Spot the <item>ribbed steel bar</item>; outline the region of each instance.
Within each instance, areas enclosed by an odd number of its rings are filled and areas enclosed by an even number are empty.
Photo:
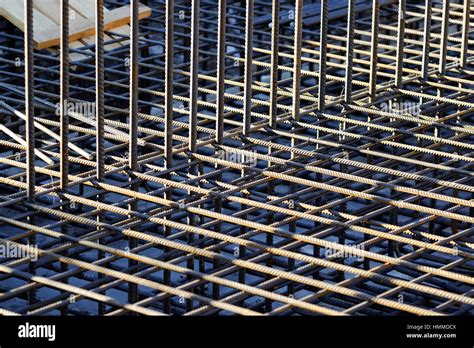
[[[403,66],[405,51],[405,37],[406,15],[406,0],[399,0],[398,15],[398,19],[397,42],[396,46],[397,48],[397,53],[395,79],[394,83],[395,83],[396,88],[401,88],[403,81]]]
[[[198,94],[199,82],[198,78],[199,72],[199,53],[200,47],[199,43],[200,37],[200,0],[194,0],[192,3],[191,36],[190,80],[190,88],[189,107],[190,113],[189,120],[189,151],[193,152],[196,150],[197,136],[198,106]]]
[[[105,162],[105,75],[105,64],[104,19],[104,0],[95,0],[95,32],[96,34],[95,41],[95,102],[94,106],[95,112],[95,121],[96,135],[95,142],[96,164],[96,179],[100,181],[104,180]],[[105,307],[104,303],[98,302],[98,314],[102,315],[105,311]],[[95,198],[99,201],[103,200],[103,195],[98,194]],[[104,256],[100,251],[97,254],[98,259]],[[97,216],[97,221],[101,221],[102,217],[99,213]],[[96,273],[100,278],[101,274]],[[99,243],[104,241],[99,241]]]
[[[216,124],[215,128],[216,132],[216,136],[215,140],[219,144],[223,142],[224,132],[224,114],[225,92],[225,79],[226,65],[225,61],[226,53],[226,30],[227,8],[227,0],[221,0],[218,5],[217,50],[217,58],[216,69],[217,73],[216,90]]]
[[[432,0],[426,0],[425,4],[424,19],[423,45],[422,66],[422,70],[421,74],[423,79],[427,81],[429,74],[430,52],[431,39],[432,9]]]
[[[244,103],[243,107],[244,111],[243,118],[243,134],[244,136],[248,135],[251,127],[252,93],[252,74],[253,52],[253,22],[254,0],[246,0],[246,13],[245,36],[245,55],[244,78]]]
[[[450,0],[443,0],[442,24],[441,25],[441,41],[439,67],[439,71],[438,69],[440,75],[444,75],[446,68],[446,63],[448,44],[448,38],[449,16],[449,12]]]
[[[328,9],[328,0],[321,0],[321,17],[320,44],[320,53],[318,91],[318,106],[320,111],[323,112],[325,111],[326,99],[326,88],[327,80],[326,82],[327,70],[327,51],[328,17],[329,16]]]
[[[61,2],[60,18],[61,22],[61,26],[60,77],[61,82],[60,99],[59,105],[60,109],[60,175],[59,189],[64,192],[68,192],[69,174],[69,113],[68,109],[69,89],[69,57],[70,53],[69,48],[69,20],[70,14],[69,1],[67,0]],[[65,234],[69,234],[68,225],[66,224],[61,226],[61,231]],[[60,207],[62,211],[67,212],[68,210],[67,200],[61,200],[65,204]],[[68,315],[68,306],[61,307],[61,315]],[[61,263],[61,269],[65,271],[68,269],[68,265]],[[68,279],[65,279],[65,283],[67,283]]]
[[[272,0],[272,8],[271,51],[270,91],[269,95],[270,101],[269,116],[269,127],[275,128],[277,123],[278,111],[278,77],[279,55],[279,47],[280,27],[279,22],[280,4],[280,0]]]
[[[461,48],[460,63],[461,67],[466,67],[467,60],[468,56],[468,46],[470,26],[471,4],[471,0],[464,0],[463,14],[462,31],[462,39]]]
[[[303,0],[295,0],[294,23],[294,39],[293,62],[293,70],[292,101],[292,117],[295,121],[300,119],[300,95],[301,73],[301,63],[302,45],[303,7]]]
[[[26,171],[27,193],[28,200],[34,200],[35,190],[35,172],[34,168],[35,158],[35,138],[34,119],[35,115],[34,100],[34,69],[33,32],[34,28],[33,17],[33,0],[24,0],[24,9],[25,37],[24,37],[25,77],[24,81],[25,85],[25,106],[26,124],[25,128],[26,132],[26,157],[27,167]]]
[[[137,171],[138,167],[138,96],[139,60],[140,56],[139,47],[139,4],[138,0],[131,0],[130,45],[130,88],[129,139],[128,164],[131,171]],[[129,282],[128,301],[134,304],[138,299],[137,284]],[[136,239],[130,237],[128,248],[133,251],[138,245]],[[138,207],[137,203],[133,202],[129,207],[130,211],[135,211]],[[133,183],[130,187],[134,190],[139,190],[139,183]],[[131,268],[136,265],[136,260],[129,260],[128,266]],[[132,183],[134,179],[132,176],[129,179]]]
[[[172,151],[173,146],[172,141],[173,128],[172,124],[173,120],[173,95],[174,87],[173,89],[174,69],[174,53],[173,49],[174,37],[174,1],[172,0],[166,2],[166,18],[165,47],[166,54],[165,59],[165,108],[164,112],[165,118],[165,139],[164,143],[165,149],[165,157],[166,165],[169,169],[173,164]]]
[[[61,124],[60,131],[60,169],[61,173],[60,186],[61,190],[67,190],[68,185],[69,165],[68,156],[69,158],[69,117],[68,113],[69,85],[69,5],[69,1],[67,0],[61,2],[61,10],[60,14],[61,20],[61,49],[60,54],[61,66],[60,77],[61,81],[60,102],[60,120]]]
[[[138,146],[137,142],[138,134],[138,88],[139,66],[139,30],[138,7],[138,0],[131,0],[131,17],[130,50],[130,88],[129,125],[129,165],[130,169],[134,171],[137,170],[138,152]]]
[[[33,0],[24,0],[24,53],[25,71],[24,75],[25,93],[25,116],[26,160],[26,199],[32,203],[35,199],[36,180],[35,165],[35,136],[34,119],[35,115],[34,100],[34,84],[35,80],[34,75],[34,53],[33,49],[34,41],[34,27],[33,4]],[[28,293],[28,301],[30,305],[36,302],[37,298],[35,290]],[[32,274],[36,274],[36,262],[30,261],[28,267],[28,271]],[[28,239],[28,243],[32,244],[36,244],[36,236],[32,233]],[[32,216],[27,219],[31,223],[35,223],[34,217]]]
[[[96,83],[95,90],[95,107],[96,129],[97,132],[96,137],[96,145],[97,179],[102,181],[104,172],[105,159],[104,146],[105,148],[104,137],[104,104],[105,82],[104,44],[104,0],[95,0],[96,26],[96,41],[95,64],[96,69],[95,72]]]
[[[345,65],[346,65],[344,85],[344,100],[347,104],[351,102],[353,86],[353,79],[354,51],[355,29],[356,4],[356,0],[348,0],[347,28],[347,32],[346,43],[347,43],[346,50]]]
[[[372,28],[371,45],[371,49],[370,60],[371,58],[370,67],[370,80],[369,93],[371,100],[371,102],[375,102],[376,95],[377,81],[378,52],[378,42],[379,38],[378,29],[379,20],[380,4],[380,0],[373,0],[372,5],[372,15],[371,22]]]

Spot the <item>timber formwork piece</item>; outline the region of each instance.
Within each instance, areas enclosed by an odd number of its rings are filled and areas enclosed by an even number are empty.
[[[0,314],[7,315],[358,315],[449,315],[474,314],[474,179],[474,66],[474,3],[468,0],[384,1],[241,0],[141,1],[153,10],[150,18],[138,21],[138,1],[96,0],[96,42],[76,49],[68,44],[69,1],[61,0],[61,44],[58,51],[34,49],[33,0],[23,0],[25,5],[25,33],[2,18],[0,22],[0,245],[5,253],[0,260]],[[131,35],[103,30],[104,10],[131,4]],[[119,42],[124,44],[108,51],[107,46]]]

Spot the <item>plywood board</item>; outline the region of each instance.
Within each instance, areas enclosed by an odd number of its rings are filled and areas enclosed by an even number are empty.
[[[95,14],[95,0],[70,0],[69,2],[71,7],[76,11],[82,16],[86,18],[94,18]],[[113,29],[113,32],[116,33],[128,36],[130,35],[130,25],[125,25]],[[127,45],[129,40],[123,40],[118,43],[111,44],[107,44],[105,48],[107,50],[113,49],[123,45]],[[88,39],[95,41],[95,36],[92,36]],[[108,9],[104,8],[104,12],[108,12]],[[111,36],[113,39],[114,37],[112,34]],[[61,1],[57,0],[55,1]]]
[[[124,6],[104,13],[104,29],[109,30],[130,23],[130,6]],[[88,18],[82,21],[70,24],[70,34],[69,38],[71,42],[95,34],[95,18]],[[42,49],[57,45],[60,43],[59,26],[57,32],[49,30],[41,29],[37,31],[34,31],[34,38],[36,49]],[[140,4],[139,11],[139,19],[148,18],[151,14],[151,8]]]
[[[59,1],[51,0],[42,0],[39,2],[35,2],[34,19],[34,39],[36,49],[43,49],[59,45],[60,41],[60,29],[56,19],[52,19],[50,15],[44,15],[53,12],[56,7],[59,14]],[[82,16],[76,20],[71,20],[70,27],[70,35],[69,40],[72,42],[95,35],[95,14],[94,7],[89,6],[94,12],[93,14],[90,9],[86,11],[86,7],[75,2],[78,8],[70,7],[75,10]],[[24,5],[23,1],[13,0],[0,0],[0,14],[20,29],[24,31]],[[130,22],[130,6],[127,5],[110,11],[104,9],[104,26],[105,30],[109,30],[122,27]],[[145,5],[139,4],[139,19],[148,18],[151,14],[151,9]],[[52,6],[49,9],[45,6]],[[123,32],[123,29],[117,29]]]
[[[41,0],[34,2],[34,8],[50,19],[59,27],[60,25],[60,4],[61,0]],[[85,16],[78,11],[77,7],[70,3],[70,24],[77,23],[86,20],[89,16]],[[86,37],[80,40],[71,42],[70,45],[71,48],[80,48],[86,45],[90,45],[95,43],[95,37]],[[113,44],[107,45],[109,49],[117,48],[123,46],[115,43]],[[113,40],[110,36],[106,35],[104,40]],[[90,16],[94,16],[94,4],[92,4],[92,15]]]
[[[5,18],[21,30],[24,31],[24,1],[15,1],[13,4],[9,1],[4,0],[0,0],[0,16]],[[46,29],[51,30],[58,30],[58,26],[49,18],[39,11],[34,11],[33,16],[34,26],[41,26]],[[87,56],[79,54],[80,53],[71,52],[70,57],[70,61],[78,61],[87,58]],[[76,42],[71,42],[71,48],[81,48],[85,45],[78,41],[74,41]]]

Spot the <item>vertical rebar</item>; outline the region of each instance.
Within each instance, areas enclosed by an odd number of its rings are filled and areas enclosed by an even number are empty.
[[[422,67],[422,71],[421,75],[423,80],[427,80],[429,75],[430,50],[431,34],[431,30],[432,0],[426,0],[424,16],[425,16],[423,36],[423,44]]]
[[[190,125],[189,132],[189,142],[188,147],[189,151],[194,152],[196,151],[197,140],[198,100],[198,91],[199,83],[198,76],[199,72],[200,26],[200,0],[192,0],[191,27],[191,45],[190,68],[190,97],[189,110],[190,108],[189,121]],[[188,223],[191,227],[196,225],[194,213],[188,212]],[[197,167],[195,164],[191,164],[189,168],[189,176],[197,175]],[[194,269],[195,261],[194,256],[188,259],[187,266],[190,269]],[[193,308],[193,301],[188,299],[186,302],[186,311],[191,311]],[[194,234],[190,233],[188,235],[188,241],[189,245],[192,245],[195,239]],[[189,162],[193,162],[193,158],[189,158]],[[188,191],[188,195],[192,195],[192,191]],[[192,277],[188,275],[188,280],[192,280]]]
[[[253,22],[254,0],[246,0],[246,14],[245,37],[245,47],[244,76],[244,100],[243,107],[244,111],[243,124],[243,135],[247,136],[251,127],[252,91],[252,75],[253,53]]]
[[[191,46],[190,69],[190,102],[189,107],[190,111],[189,120],[190,125],[189,130],[189,151],[193,152],[196,150],[197,134],[198,93],[198,84],[199,62],[199,44],[200,0],[193,0],[192,3],[191,32]]]
[[[96,0],[95,4],[96,22],[96,52],[95,56],[96,70],[96,103],[95,107],[96,119],[96,177],[98,181],[104,180],[105,168],[105,133],[104,128],[105,124],[104,119],[104,114],[105,110],[104,105],[105,81],[104,46],[104,11],[103,0]],[[105,310],[105,305],[99,302],[98,309],[99,316],[103,314]],[[98,259],[102,259],[105,255],[100,249],[97,253],[98,255]],[[98,194],[96,198],[99,203],[102,199],[102,195]],[[100,212],[97,216],[97,221],[101,222],[101,215]],[[98,279],[103,278],[102,274],[98,273]],[[99,243],[103,242],[100,238]]]
[[[377,78],[377,74],[378,52],[378,35],[379,31],[378,27],[379,21],[379,0],[373,0],[372,13],[372,21],[371,44],[371,48],[370,75],[369,90],[370,102],[374,103],[376,98]]]
[[[293,77],[292,100],[292,119],[296,121],[300,121],[300,95],[301,75],[302,61],[301,56],[302,50],[303,8],[303,0],[295,0],[294,42],[293,61]],[[287,268],[289,272],[293,271],[295,264],[293,259],[288,258]],[[296,224],[293,220],[289,225],[290,232],[296,232]],[[294,289],[294,284],[289,284],[287,287],[288,294],[293,295]],[[298,143],[298,139],[292,138],[291,142],[291,146],[296,147]],[[290,191],[292,194],[295,192],[296,186],[293,182],[290,185]],[[294,159],[294,153],[291,153],[291,158]]]
[[[279,56],[280,23],[280,0],[272,0],[272,14],[271,47],[271,58],[270,81],[270,96],[269,119],[269,125],[272,129],[277,127],[278,105],[278,78]],[[267,188],[267,195],[274,195],[274,185],[273,181],[269,181]],[[273,245],[273,234],[267,234],[266,239],[266,243],[269,247]],[[272,301],[269,299],[265,299],[265,306],[268,311],[272,307]],[[267,267],[271,267],[273,263],[273,257],[270,255],[266,262]],[[273,223],[273,216],[269,215],[267,219],[267,224],[270,225]],[[273,151],[272,147],[268,147],[268,154],[271,155]]]
[[[293,71],[292,108],[292,119],[299,121],[300,117],[300,95],[301,73],[301,59],[302,37],[302,22],[303,0],[295,0],[295,15],[294,30],[294,34]]]
[[[26,162],[27,166],[26,171],[27,193],[27,199],[33,202],[35,195],[35,149],[34,106],[34,48],[33,25],[33,0],[25,0],[24,5],[24,16],[25,20],[24,43],[25,65],[25,103],[26,125],[26,142],[27,146],[26,153]]]
[[[139,0],[131,0],[130,48],[130,88],[129,123],[129,168],[132,172],[137,170],[138,154],[137,140],[138,134],[138,94],[139,54]],[[133,303],[138,300],[137,285],[129,281],[128,302]],[[138,246],[136,238],[129,237],[129,250],[132,250]],[[133,201],[128,207],[131,212],[137,210],[137,202]],[[134,260],[130,259],[128,263],[129,268],[133,267],[138,263]],[[131,189],[135,191],[139,189],[138,184],[132,184]],[[129,175],[129,182],[135,179],[133,175]]]
[[[319,74],[318,97],[318,107],[321,112],[324,112],[325,108],[326,91],[327,73],[327,45],[328,23],[328,0],[321,0],[321,8],[320,41],[320,53]]]
[[[173,84],[174,78],[174,52],[173,48],[174,44],[174,0],[168,0],[166,3],[165,26],[165,166],[167,170],[173,166],[173,94],[174,88]],[[165,284],[169,286],[171,279],[171,275],[169,270],[163,270],[163,279]],[[171,309],[171,300],[168,298],[163,301],[164,313],[170,313]],[[172,200],[173,196],[172,188],[168,187],[165,193],[165,199]],[[164,226],[164,233],[167,237],[171,232],[171,228],[168,226]],[[164,248],[165,253],[170,249]]]
[[[344,88],[345,94],[344,100],[346,104],[351,103],[352,93],[353,65],[354,38],[355,26],[355,0],[349,0],[348,7],[347,37],[346,58],[346,65],[345,84]]]
[[[460,64],[462,68],[466,67],[467,60],[468,54],[469,41],[470,19],[470,12],[471,0],[464,0],[463,13],[462,32],[461,47]]]
[[[216,95],[217,93],[216,102],[216,143],[222,144],[224,139],[224,122],[225,84],[225,66],[226,44],[226,29],[227,7],[227,0],[223,0],[219,1],[218,10],[217,56],[217,72]],[[214,210],[217,212],[221,212],[221,205],[222,201],[220,197],[216,197],[214,201]],[[219,297],[220,288],[217,284],[213,284],[212,289],[212,295],[215,299]],[[217,223],[214,227],[215,232],[220,232],[221,224]],[[215,260],[212,265],[217,268],[219,264],[219,260]],[[215,180],[221,180],[221,176],[217,175]],[[215,165],[216,170],[219,170],[219,165]]]
[[[96,0],[96,53],[95,57],[96,69],[96,103],[95,107],[96,117],[96,148],[97,180],[103,180],[104,174],[105,157],[104,140],[104,84],[105,86],[104,77],[104,15],[103,0]]]
[[[60,57],[60,101],[59,105],[60,109],[60,189],[63,193],[68,191],[69,157],[68,145],[69,139],[69,111],[68,107],[69,91],[69,7],[69,0],[62,0],[60,8],[60,38],[61,42]],[[61,211],[68,212],[68,199],[61,199]],[[61,225],[61,232],[66,235],[68,234],[68,224]],[[66,305],[61,308],[61,315],[68,315],[68,306]],[[68,265],[65,263],[61,263],[61,270],[64,272],[68,270]],[[63,282],[68,283],[67,277]],[[67,250],[62,254],[67,255]]]
[[[131,0],[131,10],[130,55],[130,83],[129,88],[130,92],[129,119],[129,166],[132,171],[137,170],[137,166],[138,150],[137,146],[138,110],[138,85],[139,63],[139,29],[138,6],[138,0]]]
[[[216,92],[217,96],[216,101],[216,141],[219,145],[223,142],[224,128],[224,106],[225,98],[224,94],[225,90],[225,65],[226,43],[226,22],[227,0],[220,0],[218,7],[218,18],[217,51],[217,79]]]
[[[277,106],[278,90],[278,74],[279,52],[279,22],[280,0],[272,0],[272,20],[271,43],[271,60],[270,83],[270,97],[269,120],[269,125],[272,129],[276,127],[278,110]]]
[[[172,165],[173,141],[172,137],[173,133],[173,85],[174,53],[173,49],[174,37],[174,0],[167,0],[166,3],[165,36],[165,154],[166,168],[170,168]]]
[[[404,45],[405,25],[406,0],[400,0],[399,3],[398,24],[397,41],[396,61],[395,84],[396,88],[400,88],[402,86],[403,72]]]
[[[68,184],[69,164],[68,156],[69,156],[68,146],[69,138],[69,117],[68,110],[69,88],[69,7],[69,0],[61,0],[61,7],[60,15],[61,25],[61,39],[60,62],[60,126],[60,189],[63,191],[67,191]]]
[[[31,202],[35,201],[35,183],[36,179],[35,170],[35,136],[34,119],[35,115],[34,102],[34,58],[33,11],[33,0],[25,0],[24,5],[24,20],[25,24],[24,39],[25,69],[25,108],[26,124],[25,128],[26,134],[26,166],[27,200]],[[31,305],[36,302],[36,292],[33,288],[28,294],[28,301]],[[28,271],[32,274],[36,274],[36,263],[31,259],[28,263]],[[30,245],[36,244],[36,239],[34,231],[30,231],[31,235],[28,239]],[[34,226],[34,216],[28,216],[28,222]]]
[[[446,70],[447,51],[448,47],[448,39],[449,17],[449,0],[443,0],[442,22],[441,27],[441,35],[440,54],[439,67],[438,71],[440,75],[444,75]]]
[[[247,136],[251,128],[252,90],[252,77],[253,55],[253,26],[254,4],[254,0],[246,0],[245,48],[244,80],[244,106],[243,135]],[[242,268],[239,272],[239,282],[245,284],[246,273]],[[240,245],[239,250],[239,257],[245,258],[246,248]],[[240,234],[243,235],[247,232],[247,227],[242,226],[240,230]],[[244,179],[246,175],[246,171],[244,168],[241,172],[241,177]],[[245,210],[246,206],[241,204],[241,210]],[[247,215],[242,215],[243,220],[247,218]],[[219,207],[223,204],[219,199]],[[245,146],[244,142],[241,146]],[[243,194],[244,198],[245,194]]]
[[[461,50],[460,54],[459,67],[462,69],[466,68],[467,64],[468,51],[469,45],[470,21],[470,12],[471,0],[464,0],[463,12],[463,16],[461,30],[462,34],[461,39]],[[457,117],[456,122],[461,124],[461,117]],[[463,83],[461,81],[458,85],[460,89],[463,87]],[[463,109],[459,106],[458,111],[460,111]]]

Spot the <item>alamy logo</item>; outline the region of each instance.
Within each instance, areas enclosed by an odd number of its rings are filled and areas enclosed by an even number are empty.
[[[55,341],[56,335],[56,329],[55,325],[41,325],[29,324],[27,321],[26,324],[18,326],[18,338],[46,338],[50,341]]]
[[[249,151],[247,152],[249,153],[245,154],[229,151],[228,151],[221,150],[217,151],[217,158],[223,160],[234,163],[245,164],[251,167],[256,167],[258,162],[258,159],[256,150]]]
[[[380,108],[382,111],[392,113],[398,115],[405,115],[407,114],[413,116],[419,116],[421,113],[421,108],[419,103],[411,102],[407,101],[405,102],[394,102],[390,103],[384,102],[380,104]]]
[[[59,117],[61,110],[61,105],[63,105],[64,113],[73,114],[78,114],[91,117],[95,115],[95,103],[93,102],[71,102],[67,101],[62,104],[61,103],[57,103],[55,112]]]
[[[356,258],[358,262],[359,261],[363,261],[364,260],[364,256],[363,252],[364,250],[364,246],[359,244],[360,245],[353,245],[349,244],[344,246],[346,247],[342,250],[334,249],[330,248],[326,248],[325,253],[325,257],[328,258],[333,257],[352,258]]]
[[[39,251],[37,245],[30,245],[28,244],[24,247],[19,247],[15,244],[7,242],[0,244],[0,259],[3,258],[11,259],[16,258],[27,258],[34,262],[38,260]]]

